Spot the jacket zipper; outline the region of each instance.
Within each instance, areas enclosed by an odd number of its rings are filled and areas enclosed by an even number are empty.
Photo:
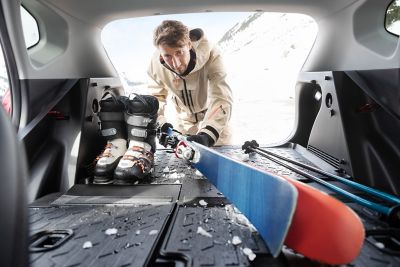
[[[194,114],[194,110],[193,112],[194,105],[193,107],[193,109],[189,100],[189,95],[186,84],[186,80],[185,79],[181,77],[182,81],[183,79],[184,87],[184,94],[186,98],[186,102],[188,103],[188,106],[192,114]],[[193,105],[193,101],[192,104]]]

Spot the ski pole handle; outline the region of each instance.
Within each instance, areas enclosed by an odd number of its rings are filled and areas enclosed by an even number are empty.
[[[346,185],[362,191],[366,193],[390,202],[396,204],[400,204],[400,199],[397,197],[387,193],[361,184],[344,178],[314,167],[300,162],[283,157],[277,154],[267,150],[259,148],[258,143],[254,140],[250,142],[246,141],[244,146],[245,150],[247,146],[251,146],[252,148],[271,155],[275,157],[294,164],[310,170],[321,174],[327,176],[340,182]]]
[[[264,152],[259,151],[251,146],[246,147],[247,152],[248,151],[254,152],[275,162],[314,181],[325,186],[326,187],[339,194],[342,195],[358,204],[371,209],[377,212],[386,216],[391,224],[398,225],[400,224],[400,205],[397,205],[390,207],[385,206],[363,198],[349,192],[341,188],[323,180],[306,172],[294,167],[289,165],[274,157]]]

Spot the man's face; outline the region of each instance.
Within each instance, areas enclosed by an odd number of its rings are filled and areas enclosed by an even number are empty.
[[[171,69],[180,74],[183,74],[186,70],[190,60],[190,55],[191,43],[190,43],[180,47],[173,47],[163,44],[159,45],[158,47],[161,55],[164,60]]]

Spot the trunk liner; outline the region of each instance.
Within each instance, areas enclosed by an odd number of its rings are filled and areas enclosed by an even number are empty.
[[[170,150],[157,150],[155,157],[155,165],[153,175],[142,184],[133,186],[91,185],[76,185],[61,197],[55,193],[53,198],[40,199],[30,206],[31,235],[45,229],[74,229],[74,236],[59,248],[43,253],[31,253],[31,266],[141,266],[145,265],[156,266],[220,266],[284,266],[288,265],[319,266],[319,264],[305,259],[286,249],[279,258],[273,259],[268,253],[268,249],[250,224],[218,190],[184,161],[176,158]],[[300,175],[258,155],[246,156],[239,147],[218,147],[218,151],[241,160],[245,159],[249,164],[276,174],[305,182],[342,200],[340,196]],[[382,245],[372,237],[367,237],[360,255],[350,266],[399,266],[400,257],[381,250]],[[280,147],[270,148],[273,152],[334,173],[334,168],[323,162],[301,146],[289,144]],[[376,213],[349,201],[345,203],[359,214],[367,229],[388,229],[388,225]],[[243,247],[250,247],[257,255],[256,260],[251,263],[243,253]],[[106,229],[115,227],[122,236],[108,236],[103,233]],[[212,238],[197,233],[198,226],[210,233]],[[85,241],[92,241],[94,246],[88,250],[82,248]],[[332,180],[331,182],[351,192],[361,194]],[[243,242],[237,245],[232,245],[232,240],[235,235]],[[303,170],[323,179],[330,180],[323,176],[308,170]],[[149,235],[150,230],[158,230],[157,234]],[[206,207],[200,205],[202,200],[208,203]],[[135,235],[137,230],[141,231],[139,235]],[[382,236],[377,237],[382,241]]]

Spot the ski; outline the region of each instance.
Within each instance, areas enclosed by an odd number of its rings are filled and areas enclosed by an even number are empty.
[[[283,239],[285,245],[311,259],[328,264],[336,265],[349,263],[359,255],[365,236],[364,227],[359,217],[346,205],[323,192],[297,181],[286,177],[276,175],[250,166],[221,154],[214,150],[193,142],[181,141],[175,150],[178,157],[190,159],[195,167],[205,176],[229,199],[243,212],[258,230],[274,256],[278,255]],[[294,208],[297,196],[297,204],[293,219],[289,213],[290,205]],[[291,225],[285,238],[285,228]],[[287,184],[294,185],[295,190]],[[194,153],[185,147],[191,148]]]
[[[179,158],[189,159],[197,170],[198,170],[226,196],[249,220],[258,230],[265,242],[271,254],[275,257],[279,255],[288,232],[296,208],[297,196],[297,190],[289,183],[283,179],[235,160],[199,144],[187,141],[181,141],[176,148],[175,152]]]
[[[298,199],[298,203],[293,221],[288,234],[285,244],[289,247],[297,251],[310,258],[326,263],[337,265],[349,263],[357,257],[362,247],[365,236],[365,232],[364,227],[360,219],[355,212],[341,202],[320,191],[305,184],[289,178],[283,177],[296,187],[299,194]],[[253,151],[252,147],[256,143],[246,142],[242,148],[248,153]],[[293,168],[285,164],[284,167]],[[301,174],[307,174],[301,171]],[[274,160],[272,157],[268,159]]]

